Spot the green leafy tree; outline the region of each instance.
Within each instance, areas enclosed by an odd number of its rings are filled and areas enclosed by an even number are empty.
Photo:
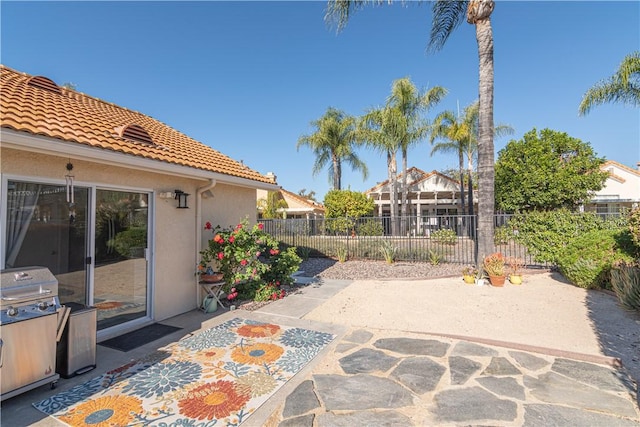
[[[357,218],[371,214],[374,209],[374,204],[373,200],[368,198],[365,194],[359,192],[348,190],[330,190],[325,196],[324,201],[326,217],[331,218],[345,218],[343,217]]]
[[[579,107],[579,111],[580,115],[586,115],[592,107],[606,103],[617,102],[630,105],[636,107],[640,105],[640,52],[634,52],[624,58],[618,69],[614,75],[598,83],[587,91],[584,96]]]
[[[257,203],[258,210],[262,214],[262,218],[267,219],[271,219],[278,218],[282,216],[281,209],[286,209],[288,205],[279,192],[273,191],[268,191],[266,199],[259,199]]]
[[[481,260],[484,256],[494,252],[494,182],[493,103],[494,81],[493,39],[490,17],[495,7],[495,1],[491,0],[454,1],[448,0],[437,0],[432,3],[432,26],[428,49],[433,52],[441,49],[453,31],[466,18],[467,22],[475,26],[479,61],[479,111],[478,134],[478,185],[480,193],[478,223],[478,237],[476,258]],[[325,20],[329,22],[336,22],[339,30],[345,26],[354,11],[368,4],[383,4],[382,0],[365,1],[331,0],[328,4]]]
[[[356,127],[356,120],[352,117],[337,109],[330,107],[320,119],[310,122],[316,129],[313,134],[301,136],[298,141],[297,148],[304,146],[310,147],[316,157],[312,172],[315,177],[329,164],[329,181],[335,190],[341,190],[342,164],[347,163],[355,170],[361,172],[364,180],[368,178],[368,169],[366,165],[354,151],[355,146],[359,144]]]
[[[604,158],[597,158],[590,145],[565,133],[546,129],[539,132],[534,129],[524,135],[523,139],[510,141],[505,148],[500,151],[496,165],[496,201],[499,209],[511,212],[516,211],[549,210],[563,208],[574,209],[591,198],[593,193],[601,189],[608,175],[599,169],[604,162]]]

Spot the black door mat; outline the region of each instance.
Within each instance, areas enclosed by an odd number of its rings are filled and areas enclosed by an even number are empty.
[[[105,341],[100,342],[99,345],[125,352],[132,350],[170,334],[183,328],[173,326],[155,323],[145,327]]]

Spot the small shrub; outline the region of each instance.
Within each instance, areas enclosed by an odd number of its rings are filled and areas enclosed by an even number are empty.
[[[346,247],[344,246],[339,246],[336,250],[336,255],[339,262],[346,262],[346,261],[348,257],[348,251]]]
[[[501,245],[508,244],[510,239],[513,238],[513,232],[510,226],[504,225],[505,226],[496,227],[494,233],[494,245]]]
[[[260,302],[265,301],[281,299],[286,295],[285,289],[280,289],[277,285],[270,283],[261,285],[256,291],[255,294],[254,301]]]
[[[611,285],[619,300],[626,308],[633,309],[640,311],[640,262],[636,262],[635,264],[627,264],[623,263],[614,267],[611,271]]]
[[[454,230],[450,229],[440,229],[431,233],[431,238],[439,243],[448,244],[452,245],[457,243],[457,236]]]
[[[384,258],[387,263],[388,264],[392,264],[395,260],[397,249],[391,242],[385,240],[381,242],[380,251]]]
[[[429,250],[429,262],[430,264],[435,266],[440,264],[443,260],[443,255],[434,250]]]
[[[122,256],[126,258],[143,257],[143,250],[146,246],[147,242],[147,232],[146,228],[138,227],[132,227],[124,231],[117,233],[113,239],[108,241],[108,246],[112,247]]]
[[[631,237],[636,247],[636,249],[640,250],[640,208],[636,208],[629,212],[628,219],[628,225]]]
[[[305,261],[309,259],[311,252],[311,248],[304,246],[299,246],[297,249],[298,256],[303,260],[305,260]]]
[[[373,219],[363,219],[357,226],[356,231],[359,236],[383,236],[383,226],[381,221]]]
[[[558,266],[567,279],[577,286],[588,289],[593,288],[611,289],[610,274],[611,268],[614,263],[624,261],[629,262],[633,260],[629,252],[630,237],[628,233],[612,230],[594,230],[574,239],[569,243],[558,258]]]

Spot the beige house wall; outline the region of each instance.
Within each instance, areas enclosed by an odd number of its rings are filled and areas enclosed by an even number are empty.
[[[150,204],[150,219],[154,227],[151,231],[152,263],[151,281],[153,318],[158,321],[196,308],[200,297],[200,290],[194,274],[200,248],[205,247],[209,236],[203,229],[206,221],[224,226],[233,225],[248,215],[251,222],[255,222],[256,189],[220,184],[211,189],[212,197],[202,199],[202,224],[196,224],[196,195],[198,188],[208,185],[208,181],[165,175],[117,166],[71,159],[76,186],[96,186],[100,188],[155,192]],[[45,182],[64,184],[65,167],[70,158],[44,155],[38,153],[5,148],[0,148],[0,168],[2,179],[7,175],[31,179],[41,179]],[[173,192],[176,188],[190,194],[188,201],[189,209],[176,209],[176,200],[160,198],[160,192]],[[196,237],[199,233],[202,237],[200,247],[196,246]]]

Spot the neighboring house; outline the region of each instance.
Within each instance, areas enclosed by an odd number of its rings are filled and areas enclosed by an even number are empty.
[[[585,211],[594,211],[601,214],[616,214],[625,209],[630,209],[640,205],[640,162],[637,170],[614,161],[607,161],[599,168],[609,173],[609,176],[605,182],[604,186],[600,191],[596,192],[594,197],[589,203],[584,206]]]
[[[407,169],[407,182],[409,189],[407,199],[408,206],[407,215],[413,219],[406,225],[410,228],[409,232],[413,234],[429,234],[430,230],[448,225],[439,223],[444,220],[435,218],[437,216],[452,216],[461,215],[460,196],[460,183],[436,171],[427,173],[415,167]],[[376,207],[375,215],[382,217],[390,217],[390,181],[385,180],[364,193],[373,200]],[[397,185],[398,215],[401,214],[400,204],[401,198],[402,172],[397,176]],[[474,206],[477,206],[477,198],[474,192]],[[465,203],[468,196],[465,191]],[[449,224],[452,228],[455,224]]]
[[[323,218],[326,210],[322,204],[313,200],[305,198],[299,195],[280,188],[278,191],[280,199],[286,203],[287,207],[278,209],[282,214],[281,218],[306,219],[316,219]],[[265,190],[257,190],[257,198],[258,202],[266,200],[268,192]],[[259,206],[259,216],[261,216],[261,210]]]
[[[154,321],[159,321],[197,308],[201,301],[201,291],[194,273],[201,249],[210,237],[204,230],[206,221],[224,226],[234,225],[244,217],[255,223],[256,190],[279,190],[274,178],[263,175],[150,117],[57,85],[46,77],[28,75],[0,65],[1,81],[0,112],[0,167],[0,268],[40,265],[48,267],[59,281],[59,295],[62,302],[98,306],[98,340],[105,339]]]

